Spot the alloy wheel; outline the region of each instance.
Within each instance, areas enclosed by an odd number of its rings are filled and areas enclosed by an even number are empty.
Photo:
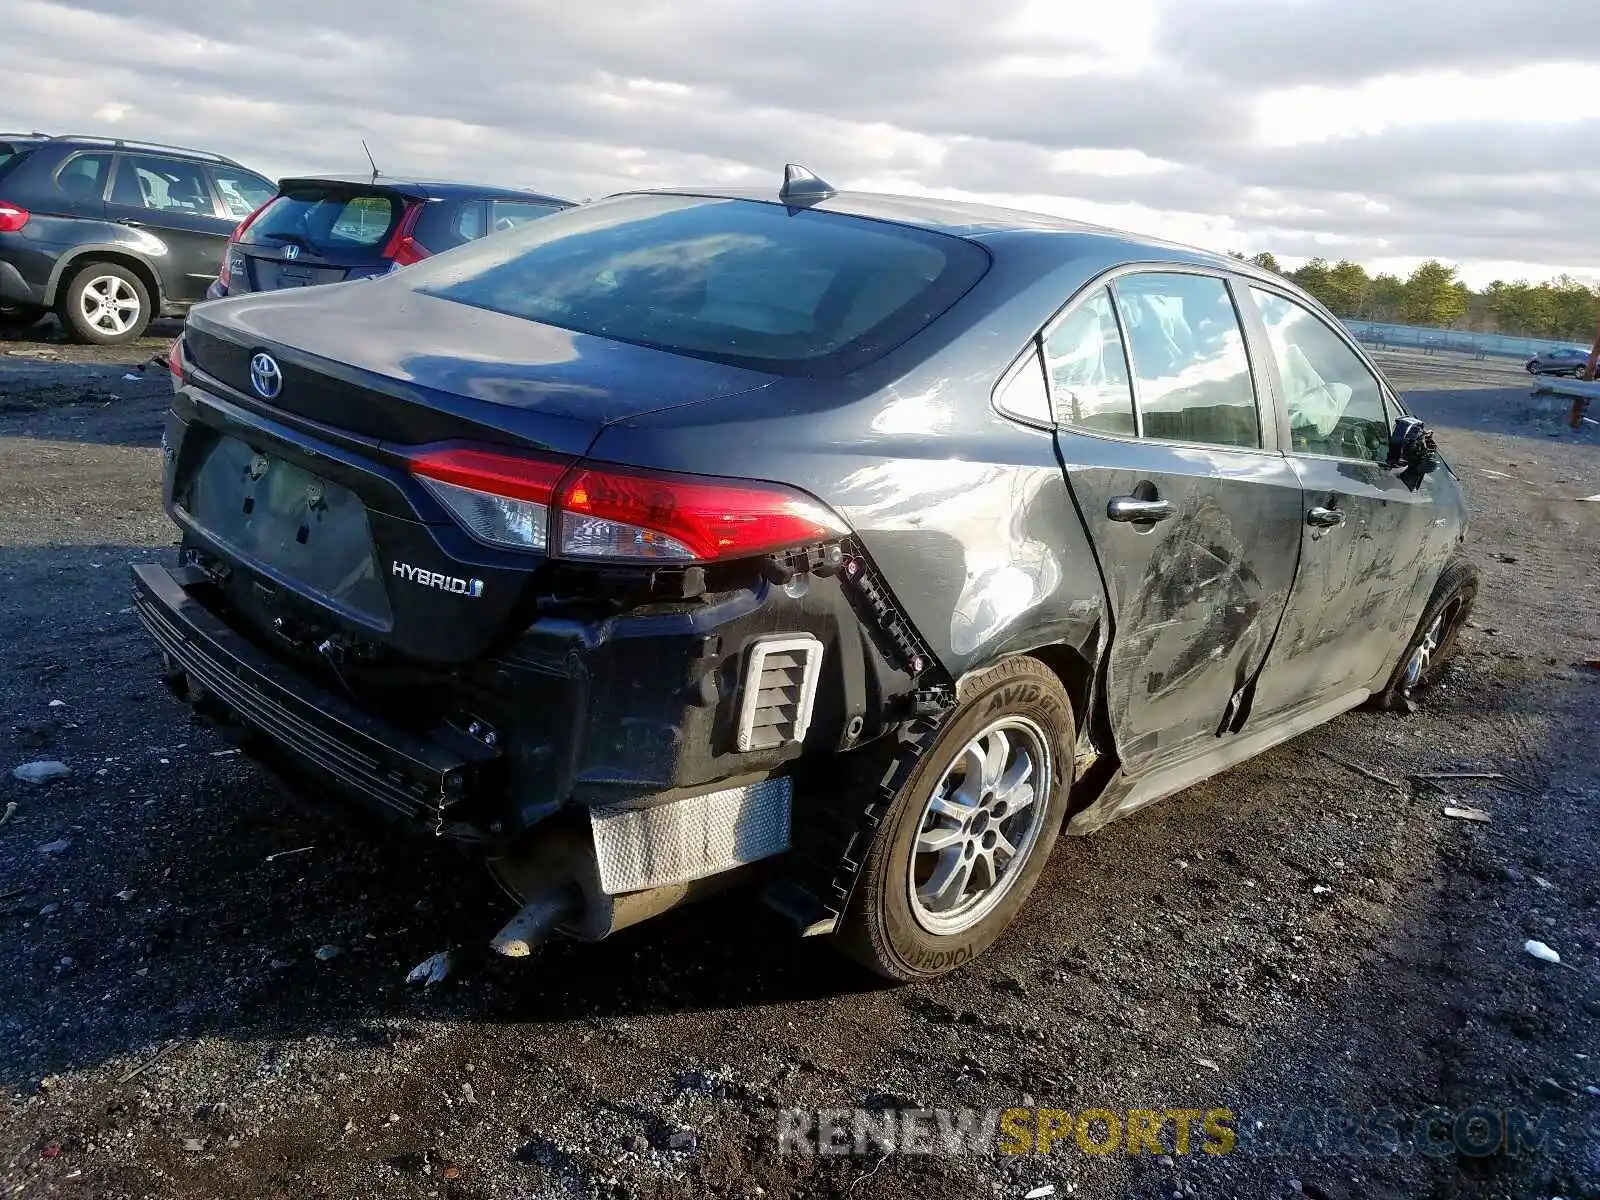
[[[126,280],[114,275],[105,275],[90,279],[79,292],[79,306],[87,324],[104,333],[116,336],[125,334],[137,325],[140,315],[140,300],[133,288]]]
[[[1017,879],[1037,841],[1052,781],[1052,765],[1045,735],[1031,719],[1010,715],[987,726],[955,756],[926,803],[912,850],[907,881],[911,911],[919,926],[936,935],[958,934],[974,926],[996,907]]]

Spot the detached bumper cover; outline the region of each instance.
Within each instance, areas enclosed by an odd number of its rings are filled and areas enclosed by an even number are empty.
[[[368,715],[344,699],[285,667],[230,628],[187,591],[206,577],[193,569],[170,570],[155,564],[132,567],[134,607],[138,618],[168,658],[170,667],[186,676],[192,691],[221,706],[234,720],[263,737],[300,767],[351,795],[407,817],[442,819],[445,808],[470,793],[475,777],[499,756],[497,751],[462,737],[460,745],[447,745],[410,735]]]

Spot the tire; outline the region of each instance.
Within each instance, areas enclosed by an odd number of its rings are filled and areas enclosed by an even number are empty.
[[[1024,656],[1008,660],[979,678],[916,759],[890,803],[867,854],[855,892],[837,933],[839,947],[878,975],[899,983],[941,976],[978,958],[1002,935],[1031,892],[1057,838],[1073,780],[1076,733],[1071,701],[1057,676],[1036,659]],[[939,849],[913,852],[922,834],[943,843]],[[968,812],[966,821],[933,810],[936,795],[952,812]],[[935,896],[941,877],[957,891]],[[1002,838],[1018,852],[1004,858]],[[1003,749],[1003,765],[989,770]],[[1026,788],[1033,800],[1017,802]]]
[[[14,306],[0,306],[0,330],[11,331],[25,331],[39,323],[48,313],[48,309],[29,305],[16,305]]]
[[[1527,372],[1532,375],[1539,375],[1541,372],[1539,364],[1536,360],[1530,360],[1526,365]]]
[[[1472,612],[1479,586],[1479,570],[1468,558],[1458,554],[1450,560],[1438,579],[1431,598],[1384,691],[1374,699],[1374,708],[1408,711],[1413,707],[1413,697],[1433,684],[1458,650],[1459,634]]]
[[[133,271],[116,263],[95,261],[78,268],[64,288],[59,304],[61,318],[79,340],[98,345],[120,345],[134,340],[143,335],[152,318],[150,295],[144,283]]]

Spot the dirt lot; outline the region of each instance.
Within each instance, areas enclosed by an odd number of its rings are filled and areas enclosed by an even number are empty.
[[[163,693],[128,604],[127,563],[163,559],[174,540],[157,497],[165,372],[124,377],[165,344],[158,338],[117,354],[0,341],[0,801],[18,805],[0,831],[0,1196],[123,1197],[1007,1196],[1180,1197],[1600,1197],[1600,884],[1596,881],[1600,684],[1600,505],[1573,499],[1600,493],[1600,429],[1577,435],[1531,404],[1516,364],[1385,356],[1470,488],[1484,590],[1459,663],[1416,715],[1353,714],[1089,839],[1064,841],[1017,928],[986,960],[935,985],[879,989],[739,895],[590,946],[554,943],[526,963],[479,966],[427,993],[405,985],[406,970],[437,949],[482,940],[505,912],[504,900],[449,852],[361,832],[295,810]],[[1050,1156],[779,1156],[775,1109],[1039,1106],[1070,1110],[1231,1109],[1242,1139],[1231,1155],[1086,1153],[1069,1137]],[[1415,1116],[1479,1106],[1540,1116],[1541,1149],[1479,1156],[1351,1149],[1332,1127],[1270,1147],[1243,1134],[1283,1128],[1292,1109]],[[71,778],[33,787],[10,777],[16,764],[62,759]],[[1500,773],[1502,779],[1417,783],[1424,772]],[[1447,802],[1487,809],[1487,825],[1444,818]],[[1525,954],[1530,937],[1559,950],[1561,966]]]

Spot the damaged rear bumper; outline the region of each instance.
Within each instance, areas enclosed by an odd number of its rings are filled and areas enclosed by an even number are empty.
[[[228,626],[187,591],[207,581],[204,572],[192,567],[175,570],[147,564],[133,567],[133,597],[136,616],[163,652],[165,680],[181,698],[210,715],[231,720],[268,741],[296,772],[330,783],[340,792],[401,817],[431,822],[439,833],[451,805],[474,790],[495,767],[500,751],[467,737],[433,740],[416,737],[371,716],[349,701],[285,667]]]

